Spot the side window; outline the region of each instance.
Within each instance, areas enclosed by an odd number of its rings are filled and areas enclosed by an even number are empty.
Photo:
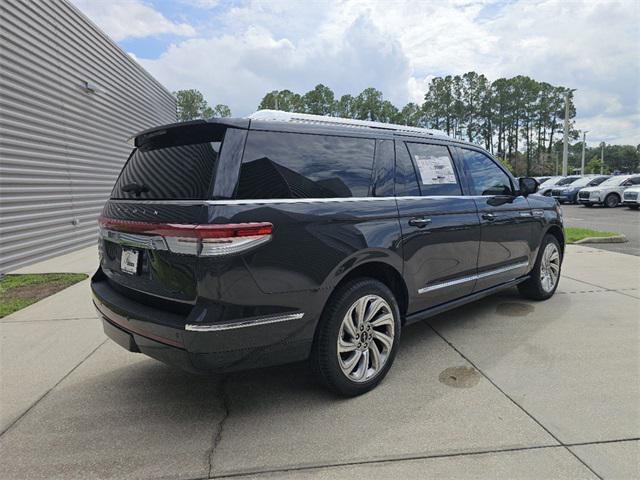
[[[378,197],[388,197],[394,195],[394,184],[393,180],[394,166],[394,152],[393,148],[394,142],[391,140],[376,140],[374,168],[369,196]]]
[[[458,195],[462,194],[460,184],[457,178],[452,158],[447,147],[440,145],[433,145],[417,143],[408,143],[407,146],[413,158],[420,182],[420,189],[423,196],[435,196]]]
[[[237,199],[329,198],[338,197],[367,196],[371,182],[375,143],[374,139],[369,139],[290,133],[253,131],[249,133],[241,166],[236,194]]]
[[[499,167],[495,163],[492,159],[480,152],[461,148],[462,153],[469,184],[471,195],[486,196],[513,195],[513,193],[510,179],[506,173]]]
[[[395,186],[395,196],[420,196],[420,191],[415,170],[407,149],[405,143],[401,141],[395,141],[396,161]]]

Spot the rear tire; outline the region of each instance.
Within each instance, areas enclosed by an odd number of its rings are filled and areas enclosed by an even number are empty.
[[[518,289],[521,296],[528,299],[537,300],[545,300],[551,297],[556,291],[560,278],[562,259],[562,252],[558,241],[555,236],[548,234],[543,238],[534,267],[530,273],[530,278],[518,285]]]
[[[612,193],[608,195],[605,198],[603,205],[608,208],[614,208],[618,206],[620,202],[620,197],[616,194]]]
[[[381,282],[370,278],[360,278],[349,281],[333,294],[329,300],[320,320],[310,359],[312,368],[319,381],[328,389],[342,396],[355,396],[363,394],[377,386],[383,379],[391,367],[399,345],[401,324],[398,304],[391,290]]]

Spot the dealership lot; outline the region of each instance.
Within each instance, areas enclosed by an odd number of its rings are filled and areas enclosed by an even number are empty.
[[[546,303],[527,302],[512,290],[406,328],[397,362],[383,385],[365,396],[347,400],[333,397],[314,383],[304,364],[210,378],[188,375],[106,342],[90,302],[86,281],[0,321],[2,378],[1,401],[0,478],[198,478],[249,475],[253,478],[374,478],[396,476],[407,478],[475,477],[498,478],[638,478],[640,426],[640,328],[640,257],[577,246],[569,248],[558,293]],[[76,270],[92,270],[93,248],[69,258]],[[50,268],[59,269],[65,262],[57,259]]]
[[[640,211],[631,209],[626,207],[608,208],[600,206],[596,206],[589,208],[579,205],[563,205],[562,208],[564,216],[565,226],[570,227],[575,227],[586,228],[603,231],[610,231],[624,234],[628,238],[628,243],[595,244],[590,246],[596,248],[616,252],[625,253],[640,256]]]

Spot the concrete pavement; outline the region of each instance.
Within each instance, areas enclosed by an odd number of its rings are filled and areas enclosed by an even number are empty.
[[[569,247],[559,291],[547,302],[525,302],[511,290],[404,329],[400,353],[387,379],[373,392],[351,400],[335,398],[316,385],[304,363],[213,378],[189,375],[104,341],[89,299],[86,281],[0,321],[2,367],[0,461],[0,478],[199,478],[231,476],[245,478],[516,478],[639,478],[640,426],[640,258],[586,247]]]

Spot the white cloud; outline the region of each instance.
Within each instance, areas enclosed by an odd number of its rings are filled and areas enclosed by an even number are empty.
[[[249,0],[240,4],[214,0],[216,17],[209,19],[203,14],[214,10],[202,8],[203,16],[197,19],[199,36],[173,44],[158,58],[138,60],[170,89],[199,88],[212,103],[228,103],[236,115],[245,115],[256,108],[262,96],[270,90],[288,88],[302,93],[322,81],[338,94],[357,93],[369,85],[382,90],[386,97],[400,106],[409,101],[421,101],[430,79],[437,75],[458,74],[473,70],[486,75],[492,80],[503,76],[528,75],[538,80],[577,89],[575,99],[578,111],[577,126],[591,130],[590,141],[640,143],[640,55],[640,2],[629,0],[590,0],[582,2],[567,2],[563,0],[457,0],[452,2],[404,0],[358,0],[295,2],[284,0]],[[105,5],[93,9],[116,19],[120,29],[127,32],[146,29],[136,26],[136,16],[118,14]],[[184,0],[193,4],[209,0]],[[151,8],[145,4],[135,2],[137,6]]]
[[[366,87],[373,86],[385,92],[386,97],[400,104],[408,98],[408,84],[397,78],[408,78],[410,73],[408,61],[397,41],[378,30],[367,15],[355,19],[336,42],[321,36],[294,41],[276,36],[266,28],[250,25],[240,34],[227,34],[205,39],[191,39],[171,46],[159,59],[139,61],[171,90],[194,87],[202,91],[211,103],[228,103],[235,114],[243,115],[255,110],[262,96],[270,90],[288,88],[302,93],[321,82],[333,88],[336,94],[358,93]]]
[[[193,36],[197,33],[194,28],[187,23],[178,23],[172,22],[150,5],[140,0],[72,0],[75,5],[110,36],[117,42],[129,38],[141,38],[163,34],[172,34],[187,37]]]

